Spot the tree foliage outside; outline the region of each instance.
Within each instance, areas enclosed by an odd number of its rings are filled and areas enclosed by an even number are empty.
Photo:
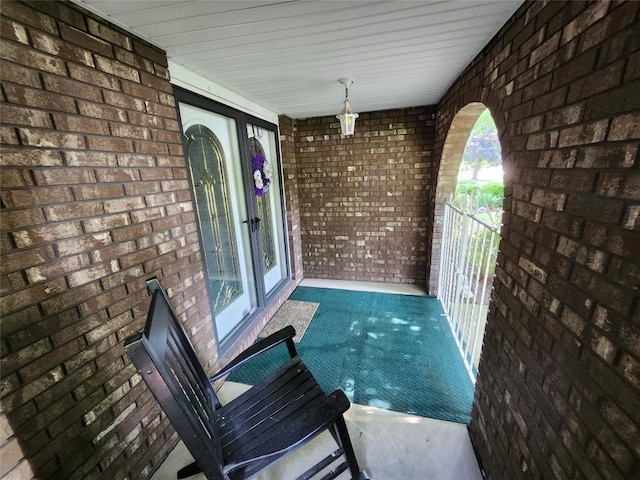
[[[496,126],[487,108],[478,118],[471,132],[463,154],[453,204],[465,212],[469,213],[490,224],[498,226],[500,222],[504,195],[504,186],[501,180],[502,172],[501,168],[502,163],[501,150]],[[481,171],[483,179],[478,178]]]
[[[473,170],[472,179],[477,181],[479,172],[482,167],[493,166],[497,166],[502,164],[501,148],[498,138],[496,126],[487,108],[478,118],[469,136],[462,158],[461,170]]]

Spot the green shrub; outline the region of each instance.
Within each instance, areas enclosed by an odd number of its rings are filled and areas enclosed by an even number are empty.
[[[489,208],[497,209],[498,208],[502,208],[503,204],[503,195],[483,194],[482,200],[485,205]]]
[[[504,191],[504,186],[499,182],[493,182],[482,185],[474,181],[465,181],[457,184],[454,197],[453,204],[467,212],[474,214],[478,211],[478,208],[501,209],[503,205]]]
[[[481,192],[486,196],[499,196],[500,198],[504,198],[504,185],[499,182],[491,182],[480,186]]]
[[[455,195],[471,194],[476,192],[479,188],[477,183],[472,181],[464,181],[466,182],[461,182],[456,185]]]
[[[466,257],[468,263],[473,264],[475,274],[480,278],[484,278],[485,272],[482,267],[488,262],[490,266],[487,273],[490,277],[495,271],[495,268],[500,237],[498,234],[484,228],[471,233]]]

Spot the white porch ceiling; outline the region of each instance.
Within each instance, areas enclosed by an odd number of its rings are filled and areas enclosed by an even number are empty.
[[[297,118],[331,115],[340,112],[344,98],[344,87],[337,81],[345,76],[354,80],[349,96],[353,110],[361,112],[435,104],[457,77],[523,2],[519,0],[483,1],[356,1],[267,0],[261,1],[75,0],[80,4],[165,50],[172,61],[277,113]]]

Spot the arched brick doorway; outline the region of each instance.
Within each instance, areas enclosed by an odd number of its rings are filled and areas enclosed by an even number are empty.
[[[435,199],[434,224],[432,241],[431,264],[429,275],[429,294],[438,295],[438,280],[442,239],[442,230],[444,210],[444,203],[455,190],[460,164],[465,147],[471,131],[478,118],[487,107],[482,102],[472,102],[459,110],[452,121],[443,147],[438,176]]]

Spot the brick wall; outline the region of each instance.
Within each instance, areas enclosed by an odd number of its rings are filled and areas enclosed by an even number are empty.
[[[283,172],[285,184],[285,193],[289,246],[290,251],[289,253],[291,266],[292,276],[298,283],[304,276],[302,247],[300,229],[300,202],[298,180],[298,171],[296,159],[296,139],[295,135],[296,129],[295,122],[291,119],[285,116],[279,116],[279,129]]]
[[[178,439],[122,349],[124,338],[142,329],[149,300],[145,288],[146,278],[158,275],[192,336],[201,357],[212,367],[216,355],[193,209],[165,53],[66,2],[2,2],[2,130],[1,220],[2,224],[2,471],[9,478],[83,479],[146,478]]]
[[[296,120],[296,147],[303,263],[305,277],[417,284],[425,285],[427,258],[427,222],[431,213],[427,201],[435,184],[437,174],[431,158],[434,107],[417,107],[360,114],[354,136],[341,138],[339,124],[335,116]]]
[[[457,112],[471,102],[482,102],[490,108],[501,134],[506,182],[505,216],[497,272],[477,384],[470,433],[490,478],[624,479],[640,477],[640,271],[640,27],[638,2],[527,2],[462,74],[438,105],[436,159],[440,158],[448,128]]]

